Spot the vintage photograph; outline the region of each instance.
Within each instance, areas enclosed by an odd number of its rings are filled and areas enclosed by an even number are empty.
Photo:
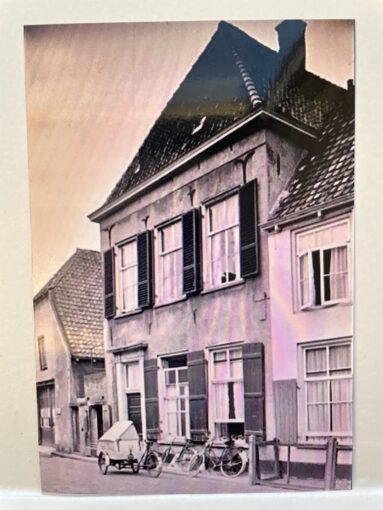
[[[350,489],[352,484],[353,424],[353,294],[354,124],[354,21],[285,19],[269,21],[214,21],[26,26],[24,31],[28,151],[33,266],[37,420],[42,488],[43,493],[86,495],[152,495],[278,492]]]

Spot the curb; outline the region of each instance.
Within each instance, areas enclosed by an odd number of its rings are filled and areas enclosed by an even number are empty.
[[[97,462],[97,458],[95,457],[89,457],[64,453],[65,452],[52,451],[50,455],[52,456],[66,458],[74,460],[76,460],[84,462],[93,463],[93,464]]]

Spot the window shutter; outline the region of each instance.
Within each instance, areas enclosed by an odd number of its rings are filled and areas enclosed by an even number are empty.
[[[144,361],[145,396],[146,416],[147,438],[151,440],[157,440],[160,432],[159,427],[159,405],[158,394],[157,363],[157,358]]]
[[[201,289],[201,228],[200,209],[194,209],[183,215],[182,220],[183,259],[183,293],[188,295],[199,292]]]
[[[152,271],[153,264],[152,263],[152,245],[153,231],[146,231],[137,236],[137,249],[138,271],[138,306],[142,308],[150,306],[153,304]]]
[[[264,377],[264,345],[260,343],[243,344],[243,364],[244,386],[245,420],[245,434],[248,435],[252,434],[261,439],[265,439],[265,400]]]
[[[276,424],[276,437],[282,442],[286,442],[297,443],[297,382],[294,378],[290,380],[281,380],[273,382],[273,389]]]
[[[257,181],[253,180],[241,187],[239,194],[240,224],[240,252],[241,274],[243,278],[255,276],[259,271],[258,226],[257,203]]]
[[[104,310],[105,318],[110,318],[114,316],[115,312],[115,286],[114,263],[114,249],[112,248],[104,252],[103,256],[104,268]]]
[[[188,367],[189,399],[191,440],[195,441],[205,441],[208,436],[208,411],[207,388],[207,366],[203,350],[198,351],[189,352],[187,361]]]

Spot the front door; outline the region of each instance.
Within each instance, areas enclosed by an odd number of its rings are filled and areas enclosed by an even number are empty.
[[[141,406],[141,393],[132,393],[127,395],[127,403],[128,419],[132,421],[139,435],[142,435],[142,429]]]
[[[38,411],[39,423],[39,444],[46,446],[53,446],[55,441],[54,434],[54,408],[55,404],[54,399],[54,383],[43,386],[37,388]]]
[[[90,435],[90,452],[93,457],[97,454],[97,446],[98,440],[103,434],[103,420],[102,405],[94,405],[90,407],[89,421],[90,423],[89,437]]]

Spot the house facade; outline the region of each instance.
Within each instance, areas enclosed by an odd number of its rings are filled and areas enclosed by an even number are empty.
[[[353,291],[352,287],[353,253],[352,245],[354,186],[354,100],[352,84],[348,96],[328,117],[320,139],[320,150],[313,151],[299,164],[289,185],[281,195],[270,219],[264,227],[269,233],[269,262],[273,269],[270,273],[271,317],[274,399],[276,407],[276,435],[284,441],[317,443],[333,436],[342,444],[352,444],[352,414],[353,392],[352,387]],[[340,463],[351,463],[351,453],[340,452]]]
[[[57,451],[78,452],[85,455],[95,454],[98,437],[110,427],[110,410],[107,404],[104,362],[103,327],[102,268],[100,252],[78,249],[34,298],[35,345],[36,359],[36,382],[38,413],[39,445],[54,447]]]
[[[286,377],[274,369],[278,332],[274,327],[278,312],[272,301],[278,298],[274,270],[275,259],[268,226],[301,160],[320,148],[320,138],[327,117],[347,95],[347,91],[305,71],[305,22],[286,21],[278,25],[279,51],[271,50],[228,23],[221,22],[211,40],[159,117],[130,165],[104,204],[90,215],[91,220],[99,223],[104,266],[105,358],[108,392],[113,420],[130,418],[143,436],[161,441],[188,438],[201,442],[209,435],[255,435],[261,439],[272,439],[278,434],[274,379]],[[290,342],[295,355],[296,343]]]

